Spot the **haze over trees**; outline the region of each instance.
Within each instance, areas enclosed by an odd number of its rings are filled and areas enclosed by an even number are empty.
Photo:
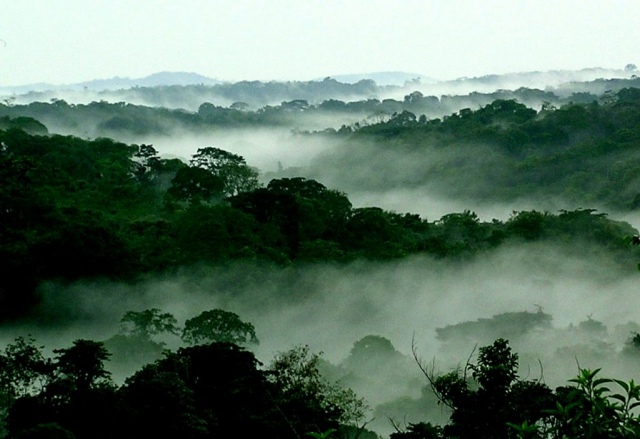
[[[637,437],[640,424],[634,408],[640,404],[640,389],[625,376],[640,356],[639,324],[603,310],[574,321],[543,309],[537,296],[556,287],[542,278],[527,300],[536,312],[512,308],[516,302],[489,308],[493,296],[472,288],[451,301],[459,310],[440,305],[448,290],[438,291],[438,278],[457,285],[459,277],[488,283],[485,268],[521,253],[542,260],[548,270],[564,277],[563,264],[571,265],[578,286],[597,260],[609,275],[596,278],[603,295],[614,281],[633,289],[640,253],[636,228],[619,217],[632,221],[640,203],[640,92],[630,64],[623,77],[567,83],[547,89],[522,88],[436,97],[424,94],[418,80],[401,87],[381,87],[369,80],[345,85],[327,77],[324,81],[142,87],[127,91],[150,102],[192,100],[191,92],[228,100],[227,104],[200,102],[196,112],[130,103],[6,102],[0,109],[0,321],[4,349],[0,349],[0,412],[4,437],[129,437],[173,435],[179,437],[376,437],[374,430],[394,438],[525,438]],[[300,167],[284,167],[265,173],[232,147],[221,147],[217,136],[233,129],[285,129],[301,143],[316,142],[331,145]],[[351,193],[430,193],[463,203],[514,203],[524,199],[536,208],[515,210],[502,219],[484,219],[469,208],[432,217],[359,203]],[[373,323],[386,317],[389,327],[410,324],[404,306],[424,309],[435,320],[424,343],[444,361],[422,362],[415,338],[412,357]],[[310,346],[328,336],[309,323],[318,315],[327,316],[323,328],[354,326],[349,350],[337,343],[329,361]],[[204,141],[181,159],[165,154],[148,139],[162,137],[180,143],[180,132]],[[288,331],[310,336],[310,343],[272,350],[274,335]],[[415,295],[413,268],[428,272],[435,285],[427,298]],[[511,281],[493,280],[504,299],[521,288],[514,260]],[[341,286],[339,299],[320,290],[322,284]],[[562,359],[580,358],[580,365],[569,373]],[[565,293],[588,304],[591,291]],[[555,366],[563,376],[545,381],[542,375]],[[630,293],[614,299],[634,310]],[[533,378],[530,365],[544,364],[540,378]],[[486,77],[465,81],[469,84],[506,80]],[[404,93],[401,99],[373,97],[388,92]],[[396,285],[384,282],[388,272],[396,272]],[[287,155],[265,149],[276,161]],[[605,372],[625,379],[601,379]],[[276,311],[279,319],[261,318]]]

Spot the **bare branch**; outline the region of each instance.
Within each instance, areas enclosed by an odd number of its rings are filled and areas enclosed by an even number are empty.
[[[422,373],[427,378],[430,387],[434,394],[437,398],[439,402],[453,410],[453,406],[445,399],[443,394],[440,392],[435,384],[436,377],[435,376],[435,357],[433,358],[432,363],[429,370],[426,365],[420,357],[419,357],[415,340],[415,332],[413,333],[411,347],[412,355]]]
[[[540,359],[541,358],[538,358],[538,362],[540,366],[540,377],[537,381],[537,383],[545,383],[544,376],[544,371],[543,364]]]
[[[358,428],[356,433],[353,437],[352,439],[358,439],[361,435],[368,424],[369,424],[375,420],[375,417],[374,417],[369,420],[363,423],[362,426],[359,427],[355,426]]]
[[[467,381],[467,371],[471,364],[471,359],[475,353],[478,345],[476,344],[472,350],[465,364],[465,366],[463,370],[463,379],[466,383]]]

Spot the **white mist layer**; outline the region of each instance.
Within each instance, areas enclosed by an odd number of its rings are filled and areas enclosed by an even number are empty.
[[[249,347],[266,366],[275,354],[305,344],[335,365],[342,366],[355,342],[370,334],[385,337],[407,358],[401,378],[397,368],[386,372],[376,363],[359,365],[357,375],[339,368],[335,379],[346,373],[347,384],[365,397],[381,418],[369,426],[380,433],[390,434],[386,414],[398,415],[398,407],[405,407],[411,400],[411,413],[396,421],[417,422],[421,420],[444,423],[447,417],[435,403],[425,407],[419,398],[420,390],[429,384],[410,357],[413,341],[420,359],[435,365],[436,372],[447,372],[464,363],[477,348],[479,342],[468,339],[443,343],[436,338],[436,329],[510,312],[536,312],[540,309],[553,317],[553,329],[537,330],[512,340],[511,345],[520,356],[520,375],[528,379],[542,379],[552,387],[565,384],[577,374],[577,367],[604,367],[603,375],[625,379],[638,378],[636,363],[619,355],[633,331],[640,331],[637,312],[640,302],[637,292],[640,278],[632,263],[622,267],[600,248],[541,243],[521,244],[478,255],[473,260],[454,262],[418,256],[392,262],[356,262],[346,265],[318,264],[295,268],[268,268],[238,263],[223,269],[186,269],[182,274],[155,278],[133,284],[106,282],[80,282],[67,286],[51,283],[42,288],[44,299],[41,310],[60,317],[60,326],[33,325],[6,329],[1,341],[8,342],[18,335],[32,334],[51,356],[54,348],[70,346],[72,341],[79,338],[105,340],[117,333],[119,320],[125,312],[156,308],[174,314],[180,324],[206,310],[217,308],[234,312],[255,326],[260,345]],[[595,338],[576,330],[577,324],[590,319],[604,322],[609,332]],[[121,383],[141,365],[114,365],[115,381]],[[179,338],[170,335],[163,340],[174,350],[180,346]],[[491,343],[487,334],[473,333],[477,340],[485,340],[479,346]]]
[[[251,267],[239,265],[225,273],[206,275],[202,273],[149,281],[133,286],[109,283],[78,283],[68,288],[52,284],[45,288],[45,307],[78,319],[78,327],[61,330],[62,342],[67,343],[78,337],[107,338],[116,331],[119,318],[127,311],[154,308],[173,313],[180,322],[211,308],[220,308],[236,312],[245,320],[254,323],[261,343],[254,351],[264,361],[268,361],[275,353],[299,344],[309,344],[314,350],[326,352],[327,359],[337,363],[346,357],[354,341],[370,334],[380,335],[390,339],[399,351],[409,355],[414,332],[421,354],[428,358],[438,353],[440,344],[435,337],[435,328],[512,311],[535,311],[537,304],[554,317],[554,327],[560,328],[583,321],[589,316],[606,324],[612,331],[615,325],[638,319],[636,310],[640,303],[637,291],[640,280],[632,266],[622,269],[607,258],[587,249],[583,251],[539,244],[524,245],[482,255],[467,263],[449,263],[425,257],[415,257],[401,261],[385,263],[359,262],[344,266],[316,265],[298,269],[275,269],[252,280]],[[37,335],[39,329],[23,327]],[[50,329],[41,327],[43,337]]]

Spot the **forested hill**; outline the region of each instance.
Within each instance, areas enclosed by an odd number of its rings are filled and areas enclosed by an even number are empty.
[[[376,207],[353,208],[346,194],[305,178],[274,179],[264,188],[258,183],[256,171],[240,156],[212,147],[199,149],[188,165],[176,159],[160,159],[151,145],[129,145],[106,139],[89,141],[73,137],[31,135],[17,127],[0,132],[0,263],[4,268],[0,281],[1,319],[23,315],[38,303],[37,288],[45,280],[71,281],[80,279],[101,278],[133,280],[146,273],[162,273],[197,264],[217,266],[240,260],[282,265],[322,262],[344,263],[358,259],[385,260],[421,253],[438,258],[464,259],[508,244],[517,245],[528,241],[549,240],[558,243],[588,242],[591,248],[612,250],[631,270],[638,258],[637,252],[622,241],[624,237],[638,232],[627,224],[608,219],[604,214],[585,209],[554,214],[533,211],[516,213],[507,221],[482,222],[473,212],[452,213],[432,222],[413,214],[389,212]]]
[[[75,103],[56,98],[25,103],[8,98],[0,106],[0,117],[32,117],[45,124],[52,132],[87,137],[106,137],[144,141],[145,137],[170,136],[175,133],[198,134],[232,128],[279,127],[301,131],[353,126],[368,125],[391,119],[395,115],[410,111],[418,120],[422,116],[429,119],[446,117],[463,109],[477,109],[488,105],[497,100],[514,100],[533,109],[560,107],[570,104],[590,104],[597,101],[602,103],[609,102],[620,89],[640,86],[640,78],[574,84],[575,92],[570,88],[562,91],[522,88],[481,93],[475,92],[457,95],[428,95],[409,87],[395,98],[388,98],[364,91],[354,99],[348,100],[341,88],[349,86],[331,80],[313,84],[322,92],[318,99],[310,99],[304,89],[285,84],[268,84],[245,91],[247,99],[243,99],[243,94],[227,99],[208,95],[204,86],[151,87],[132,91],[136,96],[121,96],[122,101],[109,102],[87,93],[78,97],[80,102],[87,102],[88,96],[95,101],[87,103]],[[282,87],[288,90],[277,103],[259,104],[248,98]],[[607,86],[608,94],[601,90]]]
[[[318,160],[309,174],[350,191],[366,188],[377,190],[399,187],[425,188],[458,199],[509,202],[525,198],[539,201],[538,205],[549,199],[561,200],[560,205],[596,206],[619,210],[637,209],[640,205],[640,88],[626,88],[615,94],[610,93],[602,103],[570,104],[557,108],[548,104],[538,112],[512,100],[498,100],[477,110],[465,109],[440,119],[431,119],[405,111],[379,123],[353,126],[334,135],[343,138],[340,148]]]
[[[631,65],[623,70],[598,68],[567,71],[525,72],[475,77],[466,77],[445,81],[434,81],[421,75],[395,72],[364,75],[339,75],[311,81],[256,81],[222,82],[191,73],[173,73],[165,72],[138,79],[116,78],[57,86],[49,84],[34,84],[30,86],[0,87],[1,100],[13,100],[17,103],[44,102],[63,99],[73,103],[84,103],[94,101],[124,102],[155,107],[180,108],[195,111],[204,101],[226,107],[236,102],[244,102],[252,109],[277,105],[284,101],[305,100],[315,106],[326,100],[339,100],[348,102],[372,99],[401,99],[405,95],[415,92],[440,99],[468,95],[473,99],[475,95],[499,93],[503,95],[521,90],[532,90],[577,102],[589,95],[598,96],[608,90],[616,91],[631,86],[637,72],[635,66]],[[532,102],[520,101],[528,105]]]

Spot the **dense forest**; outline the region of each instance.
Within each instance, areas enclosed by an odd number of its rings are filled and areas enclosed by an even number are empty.
[[[551,297],[599,305],[614,300],[627,312],[640,257],[638,230],[615,215],[640,209],[640,91],[637,78],[571,84],[571,91],[563,94],[528,88],[436,97],[413,91],[401,99],[347,100],[379,89],[371,80],[348,85],[329,79],[300,87],[318,87],[311,102],[290,84],[269,84],[263,92],[292,99],[275,106],[248,104],[240,90],[255,98],[256,84],[136,88],[130,93],[206,95],[204,88],[229,93],[227,106],[204,102],[194,111],[120,103],[69,104],[63,101],[0,104],[0,324],[5,344],[0,353],[0,434],[10,438],[177,436],[199,438],[226,436],[377,438],[382,433],[393,439],[456,438],[620,438],[640,435],[640,388],[632,381],[640,353],[640,325],[614,313],[606,324],[588,313],[586,320],[568,321],[536,304],[544,293],[504,306],[537,306],[536,312],[476,305],[485,281],[515,297],[518,289],[556,291],[551,279],[564,278],[579,290],[587,277],[603,295],[569,291]],[[324,142],[331,146],[302,165],[264,173],[241,154],[216,145],[215,133],[238,128],[288,129],[298,144]],[[435,217],[354,202],[351,192],[428,191],[460,201],[514,203],[525,198],[539,208],[513,211],[508,218],[486,220],[469,208]],[[324,311],[334,319],[363,325],[339,356],[328,359],[305,343],[259,352],[277,332],[297,332],[286,322],[310,323]],[[441,362],[423,360],[424,342],[416,337],[405,354],[366,321],[376,315],[374,300],[404,312],[422,305],[432,320],[428,353],[438,353]],[[179,143],[181,135],[205,133],[215,139],[178,158],[168,156],[144,139],[162,136]],[[438,294],[447,295],[465,313],[438,319]],[[434,284],[433,298],[408,293],[422,278]],[[444,277],[472,290],[465,297],[438,286]],[[148,304],[164,294],[176,310]],[[545,380],[549,365],[566,375]],[[335,287],[341,304],[319,289]],[[261,318],[269,313],[278,324],[271,327]],[[566,359],[580,359],[572,374]],[[625,379],[602,378],[605,371]],[[387,283],[380,275],[397,272]],[[322,339],[319,329],[306,334]]]
[[[592,94],[598,96],[609,90],[615,92],[628,86],[628,80],[633,78],[637,70],[632,64],[623,69],[588,68],[576,71],[563,71],[529,72],[461,78],[445,81],[440,81],[400,72],[366,75],[339,76],[307,81],[255,81],[223,82],[191,73],[176,73],[164,72],[137,79],[116,77],[109,80],[95,80],[84,83],[56,86],[49,84],[35,84],[30,86],[0,87],[0,93],[6,96],[4,100],[18,104],[56,100],[65,100],[72,104],[88,103],[92,101],[121,102],[156,107],[196,111],[204,101],[223,107],[229,107],[237,102],[246,104],[248,109],[254,110],[268,106],[278,106],[282,101],[304,100],[315,106],[327,100],[338,100],[346,102],[364,101],[371,99],[396,101],[414,92],[433,97],[437,96],[444,101],[464,101],[487,104],[491,101],[482,101],[483,94],[494,94],[494,99],[503,98],[534,99],[520,102],[530,105],[539,104],[536,98],[543,97],[548,100],[569,98],[575,102]],[[379,83],[386,75],[389,81]],[[458,110],[442,106],[450,112]]]
[[[180,86],[139,88],[124,90],[119,95],[86,103],[67,102],[63,93],[44,100],[39,96],[12,96],[5,98],[0,106],[0,116],[29,116],[37,119],[55,132],[94,137],[103,136],[116,138],[141,139],[152,134],[168,136],[177,131],[198,133],[236,127],[292,127],[300,130],[332,127],[336,129],[358,123],[374,124],[405,112],[432,118],[442,118],[463,109],[477,109],[498,100],[515,100],[534,109],[557,107],[572,103],[585,104],[600,100],[606,93],[613,94],[625,88],[640,86],[640,78],[635,77],[628,79],[597,80],[589,83],[565,83],[562,89],[542,90],[538,88],[521,87],[515,90],[497,89],[492,91],[431,95],[419,91],[419,85],[411,84],[389,97],[372,81],[362,81],[353,85],[341,83],[329,78],[322,81],[302,83],[238,83],[222,86]],[[262,93],[272,97],[266,101],[254,99]],[[230,90],[220,96],[210,92],[218,90]],[[185,96],[191,97],[193,102],[182,102]]]
[[[638,88],[625,88],[602,103],[595,101],[585,104],[568,104],[561,107],[545,106],[538,112],[512,100],[497,100],[477,110],[464,109],[441,119],[430,119],[404,111],[380,123],[353,127],[344,146],[320,158],[309,173],[353,191],[366,187],[424,187],[468,200],[512,201],[524,198],[536,198],[541,205],[550,199],[560,200],[564,203],[604,207],[608,210],[628,210],[637,208],[639,189],[637,151],[640,121]],[[364,169],[373,169],[378,172],[368,173]],[[352,172],[338,172],[348,169]]]
[[[314,262],[347,262],[359,259],[386,260],[421,253],[439,258],[464,259],[515,242],[545,240],[557,242],[584,242],[615,254],[622,263],[633,264],[640,254],[621,239],[638,231],[591,209],[558,212],[517,211],[506,221],[483,222],[472,212],[453,213],[431,222],[415,214],[390,212],[377,207],[354,208],[346,194],[326,187],[320,182],[302,177],[274,179],[262,188],[256,171],[239,155],[212,147],[200,148],[187,164],[177,159],[160,159],[151,145],[127,145],[107,139],[85,140],[76,137],[32,135],[17,127],[0,132],[3,188],[0,197],[5,208],[2,214],[2,266],[9,268],[2,280],[2,318],[17,317],[37,306],[37,287],[44,281],[58,279],[66,281],[102,277],[132,281],[145,274],[160,273],[195,264],[218,266],[237,260],[286,266]],[[40,128],[38,123],[12,122]],[[622,182],[608,182],[620,188]]]

